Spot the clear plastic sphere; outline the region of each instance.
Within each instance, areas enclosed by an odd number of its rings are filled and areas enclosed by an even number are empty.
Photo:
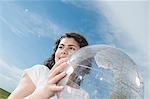
[[[90,99],[143,99],[143,93],[144,87],[143,80],[140,73],[138,72],[137,67],[137,66],[129,56],[120,50],[116,48],[110,47],[112,46],[102,45],[92,45],[80,49],[80,50],[73,54],[69,59],[68,64],[74,68],[73,72],[69,78],[68,83],[71,87],[76,89],[83,90],[88,94],[89,98]],[[76,93],[77,96],[81,93]],[[70,91],[70,95],[72,92],[74,91]]]

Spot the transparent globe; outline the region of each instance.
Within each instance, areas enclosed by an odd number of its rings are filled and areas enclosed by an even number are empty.
[[[73,67],[74,70],[70,77],[69,77],[67,81],[67,85],[71,86],[73,89],[82,90],[87,93],[88,97],[88,99],[143,99],[143,93],[144,87],[143,80],[140,73],[138,72],[137,67],[137,66],[129,56],[120,50],[116,48],[110,47],[112,46],[102,45],[93,45],[85,47],[82,48],[71,56],[68,61],[69,66]],[[76,93],[70,89],[71,90],[67,90],[70,95],[73,94],[76,96],[83,96],[83,93],[81,93],[76,91]],[[71,96],[70,99],[75,99]],[[65,96],[68,98],[70,98],[69,97]],[[81,98],[76,98],[79,99]]]

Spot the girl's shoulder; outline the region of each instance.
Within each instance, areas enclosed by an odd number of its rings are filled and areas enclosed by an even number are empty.
[[[46,77],[49,72],[49,68],[44,65],[38,64],[37,65],[33,65],[32,67],[25,69],[23,75],[25,73],[29,74],[28,75],[31,79],[36,86],[37,84],[38,83],[40,79],[45,78],[45,75]]]
[[[33,65],[32,67],[25,69],[25,71],[31,71],[36,72],[34,71],[39,72],[45,70],[49,70],[48,67],[44,66],[46,65],[39,64],[35,64],[37,65]]]

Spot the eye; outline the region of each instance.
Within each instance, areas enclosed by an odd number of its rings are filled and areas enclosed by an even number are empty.
[[[64,47],[60,46],[57,48],[61,49]]]
[[[77,49],[73,47],[70,47],[69,49],[74,51],[75,50]]]

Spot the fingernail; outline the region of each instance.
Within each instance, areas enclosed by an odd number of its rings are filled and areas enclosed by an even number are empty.
[[[65,71],[61,72],[65,75],[67,74]]]

